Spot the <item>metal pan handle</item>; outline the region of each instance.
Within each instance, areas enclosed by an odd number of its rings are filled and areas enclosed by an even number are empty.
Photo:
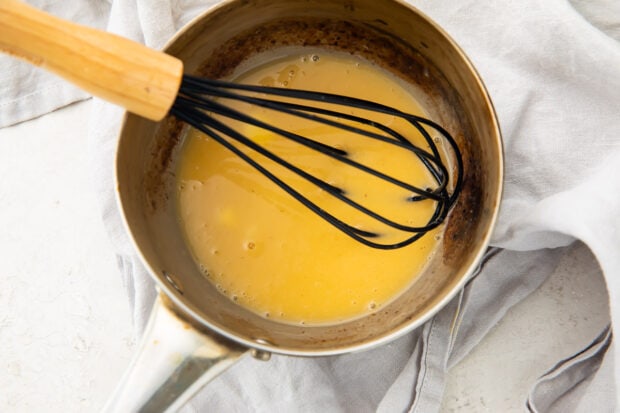
[[[168,300],[160,293],[156,300],[139,348],[130,365],[113,394],[103,409],[103,413],[154,412],[175,412],[208,382],[224,371],[250,350],[222,337],[197,330],[193,326],[172,310]]]

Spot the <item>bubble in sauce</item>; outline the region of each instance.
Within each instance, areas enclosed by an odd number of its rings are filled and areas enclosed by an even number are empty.
[[[314,62],[318,62],[320,60],[320,56],[315,54],[316,55],[312,55],[311,58],[311,60]]]

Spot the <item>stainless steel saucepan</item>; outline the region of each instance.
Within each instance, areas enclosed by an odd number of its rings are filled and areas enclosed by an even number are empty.
[[[500,132],[491,102],[481,80],[465,55],[441,28],[410,6],[395,0],[233,0],[223,2],[193,21],[172,39],[164,51],[183,60],[186,72],[210,77],[227,77],[241,64],[259,58],[261,53],[276,48],[308,47],[341,50],[360,55],[384,67],[410,84],[430,115],[456,137],[464,158],[464,187],[458,202],[448,219],[439,249],[427,269],[408,290],[393,302],[364,317],[340,324],[320,326],[286,324],[261,317],[239,306],[219,292],[203,275],[185,244],[175,211],[174,174],[185,128],[170,116],[157,124],[129,113],[125,117],[118,146],[116,169],[118,198],[127,227],[144,264],[157,284],[159,294],[139,352],[106,409],[119,412],[176,410],[203,385],[248,352],[257,358],[267,360],[272,353],[300,356],[325,356],[363,350],[389,342],[420,326],[448,302],[464,284],[484,252],[496,219],[502,190],[503,164]]]

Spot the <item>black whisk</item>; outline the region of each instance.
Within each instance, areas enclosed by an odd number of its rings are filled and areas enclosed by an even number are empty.
[[[226,147],[312,211],[352,238],[368,246],[381,249],[394,249],[409,245],[444,222],[461,189],[463,168],[461,154],[455,141],[445,129],[430,120],[370,101],[338,95],[303,90],[247,85],[184,75],[178,95],[169,113],[196,128]],[[411,226],[396,222],[348,197],[345,190],[322,180],[275,154],[219,119],[223,117],[252,125],[298,143],[413,193],[408,200],[413,203],[431,199],[435,205],[434,212],[426,224],[419,226]],[[263,107],[351,132],[361,137],[373,139],[411,151],[429,171],[437,184],[435,188],[420,188],[350,159],[346,151],[264,122],[224,104],[217,99],[229,99]],[[361,212],[390,227],[410,234],[403,240],[392,243],[378,243],[379,234],[354,227],[326,211],[271,172],[263,165],[236,146],[231,140],[248,147],[289,170]],[[373,120],[348,114],[350,107],[370,112],[391,115],[405,120],[424,137],[428,149],[420,148],[394,129]],[[453,178],[443,161],[436,143],[429,133],[427,127],[438,132],[451,149],[455,161],[456,171]],[[322,108],[311,102],[326,103],[341,110]],[[287,98],[282,100],[273,97]]]
[[[410,244],[441,224],[445,220],[461,189],[463,170],[462,159],[455,141],[443,128],[432,121],[372,102],[335,95],[297,90],[241,85],[183,75],[183,63],[177,58],[111,34],[74,24],[44,13],[18,1],[1,1],[0,6],[0,50],[52,71],[93,94],[149,119],[161,120],[168,112],[205,133],[235,153],[295,198],[334,226],[358,241],[375,248],[392,249]],[[344,190],[329,184],[279,157],[219,120],[222,116],[250,124],[299,143],[378,178],[412,192],[410,201],[414,203],[429,200],[435,203],[435,211],[425,225],[413,226],[395,222],[349,198]],[[338,128],[358,136],[377,140],[411,151],[429,171],[437,185],[433,188],[419,188],[352,160],[345,151],[260,121],[224,105],[222,100],[232,99],[282,112]],[[405,241],[380,243],[378,233],[358,229],[327,212],[280,179],[233,144],[231,140],[247,146],[293,172],[366,215],[407,235]],[[358,108],[377,114],[388,114],[405,120],[425,138],[427,149],[418,147],[392,128],[368,119],[347,114],[349,108]],[[426,128],[438,132],[451,149],[455,164],[453,177],[443,161],[438,149]],[[326,103],[341,110],[321,108],[316,102]],[[286,98],[285,102],[271,97]]]

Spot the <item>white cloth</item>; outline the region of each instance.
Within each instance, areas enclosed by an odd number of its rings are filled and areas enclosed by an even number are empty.
[[[573,0],[476,1],[446,2],[415,0],[409,1],[439,23],[465,50],[484,79],[497,110],[505,144],[506,178],[502,209],[490,248],[478,272],[459,296],[423,327],[390,344],[367,352],[327,358],[309,359],[275,356],[268,364],[245,358],[202,390],[183,411],[332,411],[431,412],[439,409],[447,369],[462,359],[509,309],[535,289],[552,272],[566,245],[581,239],[595,254],[606,280],[610,296],[611,325],[584,350],[551,368],[522,399],[531,411],[613,412],[620,382],[620,359],[610,333],[620,327],[620,229],[620,89],[620,2],[613,0]],[[113,199],[113,160],[121,110],[96,100],[90,135],[95,181],[101,195],[103,215],[118,252],[120,269],[134,310],[134,320],[138,333],[143,327],[154,296],[153,284],[135,256],[120,223],[119,214]],[[190,18],[216,1],[183,0],[112,0],[111,5],[93,0],[76,6],[63,2],[32,1],[59,15],[107,29],[157,48]],[[0,57],[0,127],[23,121],[85,96],[52,78]]]
[[[76,101],[87,98],[88,94],[68,84],[60,79],[26,63],[4,55],[0,54],[0,128],[36,117]],[[107,23],[107,16],[109,15],[110,5],[104,2],[96,1],[84,2],[78,7],[49,0],[38,0],[29,2],[38,8],[63,18],[78,22],[96,28],[104,29]]]

